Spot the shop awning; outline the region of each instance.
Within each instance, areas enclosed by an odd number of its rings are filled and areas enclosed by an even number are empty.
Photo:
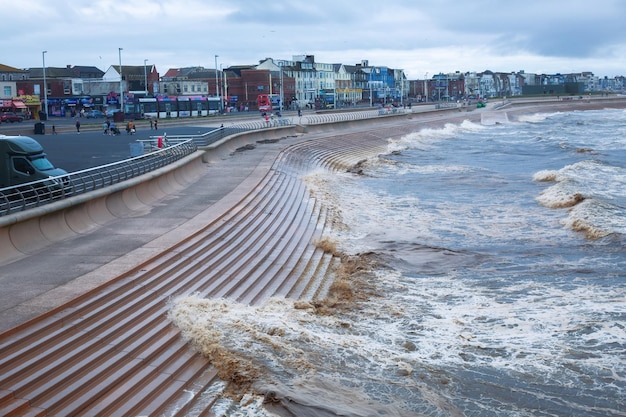
[[[13,107],[17,108],[18,109],[25,109],[28,107],[21,101],[15,101],[15,99],[12,103]]]

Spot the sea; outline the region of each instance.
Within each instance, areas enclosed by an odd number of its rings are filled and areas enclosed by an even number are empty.
[[[370,158],[359,173],[316,171],[302,178],[338,223],[328,237],[343,255],[372,260],[366,280],[368,296],[336,314],[320,314],[307,303],[275,298],[260,306],[245,306],[229,300],[203,300],[194,296],[174,301],[171,314],[188,335],[196,334],[195,344],[249,370],[253,384],[243,396],[220,395],[213,408],[215,416],[503,416],[512,417],[585,416],[626,416],[626,111],[611,109],[531,114],[489,124],[467,121],[418,131],[389,141],[387,153]]]

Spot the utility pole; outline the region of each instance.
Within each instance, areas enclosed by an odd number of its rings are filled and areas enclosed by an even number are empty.
[[[43,79],[44,87],[43,85],[44,91],[44,105],[46,117],[47,120],[48,112],[48,105],[47,92],[46,71],[45,59],[45,55],[48,51],[44,51],[42,52],[43,66]]]
[[[123,116],[124,114],[124,107],[123,86],[122,67],[122,63],[121,52],[124,48],[118,48],[119,59],[119,63],[120,85],[120,110],[122,113]]]

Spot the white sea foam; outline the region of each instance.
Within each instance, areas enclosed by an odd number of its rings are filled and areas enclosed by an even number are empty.
[[[443,128],[426,128],[416,132],[408,134],[396,140],[391,140],[388,149],[389,153],[396,151],[401,151],[404,149],[410,149],[427,150],[440,141],[452,138],[463,132],[475,132],[486,128],[485,126],[466,120],[459,124],[446,123]]]
[[[626,310],[626,291],[620,288],[603,288],[584,281],[572,283],[568,289],[547,288],[535,282],[520,282],[506,288],[480,285],[453,275],[415,279],[387,270],[378,272],[375,284],[382,295],[366,302],[353,312],[335,316],[321,316],[306,308],[296,308],[293,300],[271,299],[263,306],[251,307],[224,300],[205,300],[192,296],[174,300],[171,315],[174,321],[194,343],[224,348],[241,362],[251,362],[261,374],[255,384],[259,390],[276,390],[276,396],[288,395],[292,402],[318,406],[323,403],[331,409],[344,411],[342,415],[369,416],[349,401],[355,397],[371,411],[377,409],[387,415],[409,416],[430,409],[440,409],[435,415],[456,415],[443,392],[435,393],[431,386],[446,377],[430,373],[435,369],[452,369],[470,366],[505,370],[543,380],[556,379],[565,385],[589,384],[588,375],[606,373],[626,336],[626,329],[619,324],[619,318]],[[261,416],[258,398],[246,405],[251,415]],[[326,379],[326,384],[312,384],[317,377]],[[344,392],[339,399],[335,394],[340,386]],[[572,344],[572,334],[577,336],[577,344]],[[310,383],[302,385],[300,375]],[[623,377],[615,373],[616,381]]]
[[[623,208],[611,202],[617,199],[619,201],[626,197],[626,170],[621,167],[601,163],[595,160],[584,160],[555,171],[546,170],[537,172],[532,178],[536,181],[555,181],[555,184],[542,191],[536,199],[541,205],[551,208],[566,208],[573,207],[564,223],[570,229],[585,232],[588,237],[595,238],[602,237],[612,233],[618,233],[623,234],[626,230],[626,215]]]
[[[419,317],[418,345],[421,360],[460,365],[465,361],[479,362],[496,368],[513,369],[519,373],[568,372],[562,367],[569,361],[561,356],[564,352],[616,343],[617,350],[626,336],[625,328],[619,325],[619,317],[626,309],[625,293],[623,289],[600,288],[590,283],[580,282],[567,289],[547,288],[532,282],[525,282],[506,288],[506,298],[501,287],[492,288],[475,285],[471,282],[449,276],[436,278],[432,277],[406,285],[401,293],[408,299],[402,305],[412,306],[414,317]],[[610,366],[611,358],[615,352],[611,351],[581,360],[581,367]],[[572,345],[571,332],[584,332],[576,346]],[[582,374],[570,377],[584,378]]]
[[[612,234],[619,234],[626,235],[626,209],[609,203],[609,202],[597,199],[588,199],[569,210],[568,217],[563,222],[565,226],[573,230],[583,232],[590,238],[595,239],[603,237]]]
[[[520,115],[517,119],[518,121],[528,123],[540,123],[553,116],[560,114],[561,113],[555,112],[557,113],[540,113]]]
[[[255,371],[247,375],[258,389],[275,391],[276,396],[288,396],[290,402],[305,405],[309,408],[327,408],[337,415],[366,416],[381,413],[391,416],[403,416],[416,415],[412,407],[439,407],[445,403],[443,397],[428,405],[437,396],[432,393],[424,395],[428,388],[412,375],[412,353],[407,348],[405,335],[391,322],[392,328],[380,332],[381,316],[366,305],[366,312],[333,316],[316,314],[313,308],[298,307],[292,300],[271,299],[261,306],[245,306],[229,300],[206,300],[193,295],[173,300],[170,315],[174,323],[182,329],[184,336],[211,358],[218,368],[235,363],[236,370],[229,369],[225,372],[236,372],[240,375]],[[381,393],[380,388],[389,384],[402,386],[402,395],[393,392]],[[381,317],[385,320],[399,312],[397,306],[390,306],[393,311],[385,311]],[[406,391],[412,392],[410,400],[418,399],[426,405],[421,406],[407,402]],[[323,379],[325,383],[312,384],[317,377]],[[288,393],[281,391],[281,386],[290,388]],[[302,386],[301,375],[308,384]],[[224,357],[233,357],[225,362]],[[217,349],[221,354],[213,355]],[[336,392],[343,392],[339,398]]]
[[[551,170],[541,170],[533,175],[533,181],[542,182],[553,182],[557,180],[558,172],[559,171]]]

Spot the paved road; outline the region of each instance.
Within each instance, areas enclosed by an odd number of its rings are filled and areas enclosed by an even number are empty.
[[[119,161],[130,157],[130,144],[139,139],[149,139],[149,137],[166,134],[171,135],[179,135],[202,134],[214,129],[206,121],[198,120],[196,125],[169,124],[160,126],[158,130],[151,130],[147,121],[139,121],[137,125],[137,133],[133,135],[127,135],[123,128],[121,135],[117,136],[104,135],[99,123],[88,121],[81,128],[81,132],[77,133],[75,128],[67,123],[56,135],[51,135],[51,126],[54,121],[46,122],[46,135],[35,135],[24,122],[19,126],[12,126],[11,129],[22,128],[21,134],[30,136],[42,145],[49,159],[55,167],[61,168],[69,172],[73,172],[106,164]],[[0,134],[13,134],[7,129],[2,129]]]
[[[124,131],[118,136],[104,135],[101,130],[96,131],[81,129],[81,133],[60,133],[56,135],[30,135],[43,146],[49,160],[56,166],[70,172],[86,169],[130,158],[130,144],[139,139],[148,139],[152,135],[162,135],[166,133],[170,135],[207,133],[215,128],[204,126],[169,126],[165,129],[153,130],[140,128],[135,135],[129,135]]]

